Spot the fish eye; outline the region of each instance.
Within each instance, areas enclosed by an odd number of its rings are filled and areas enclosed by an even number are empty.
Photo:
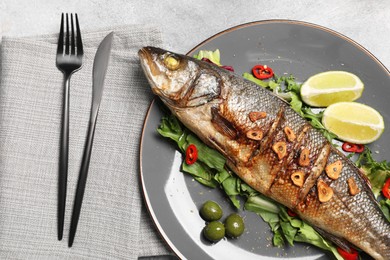
[[[180,62],[179,57],[176,57],[178,56],[172,54],[168,54],[164,59],[164,63],[166,67],[170,70],[175,70],[179,68]]]

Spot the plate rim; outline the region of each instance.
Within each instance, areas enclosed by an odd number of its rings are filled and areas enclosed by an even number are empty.
[[[268,19],[264,20],[259,20],[238,24],[218,32],[207,38],[189,50],[186,54],[187,56],[192,55],[194,51],[209,42],[225,34],[244,28],[266,24],[274,24],[278,23],[283,24],[295,24],[313,28],[324,31],[342,39],[350,43],[365,53],[374,61],[390,76],[390,71],[376,56],[363,46],[349,37],[328,27],[310,22],[288,19]],[[153,107],[156,104],[158,97],[154,97],[151,102],[148,108],[144,120],[139,145],[139,179],[141,183],[141,190],[143,201],[149,215],[150,216],[158,234],[162,238],[164,243],[168,246],[175,255],[181,259],[187,259],[173,243],[163,229],[159,222],[155,213],[151,207],[149,195],[147,194],[145,184],[143,173],[142,157],[143,149],[143,141],[145,137],[145,129],[147,121],[148,120]]]
[[[236,25],[221,31],[209,37],[198,44],[185,54],[188,55],[193,54],[194,51],[203,45],[214,39],[232,31],[240,29],[257,25],[276,23],[287,24],[296,24],[322,30],[323,31],[327,32],[345,40],[354,45],[371,57],[375,62],[379,64],[382,69],[390,75],[390,71],[376,56],[363,46],[351,38],[341,33],[327,27],[317,24],[309,22],[297,20],[287,19],[269,19],[263,20],[253,21]]]

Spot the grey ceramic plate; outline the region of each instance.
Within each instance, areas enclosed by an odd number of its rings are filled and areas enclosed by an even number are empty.
[[[181,157],[174,144],[160,137],[156,131],[165,108],[157,99],[151,105],[146,118],[141,141],[140,158],[142,190],[150,214],[164,240],[180,258],[195,259],[263,259],[295,258],[300,259],[325,259],[330,258],[325,253],[306,244],[297,244],[293,247],[276,248],[272,246],[270,228],[258,216],[250,212],[239,211],[245,217],[246,231],[238,240],[223,240],[213,245],[203,239],[201,233],[204,223],[198,213],[199,206],[208,199],[217,200],[222,206],[226,216],[231,212],[235,211],[220,191],[205,188],[180,171]],[[351,72],[359,76],[365,84],[364,96],[358,101],[376,108],[384,117],[385,123],[390,123],[388,98],[390,97],[390,78],[389,71],[370,53],[361,46],[345,36],[323,27],[298,21],[271,20],[250,23],[238,26],[219,33],[198,45],[187,54],[192,55],[200,50],[220,50],[223,65],[233,65],[237,74],[250,71],[252,66],[259,63],[270,65],[277,74],[293,74],[301,82],[316,73],[328,70],[343,70]],[[390,131],[386,130],[379,141],[370,146],[378,160],[390,159]]]

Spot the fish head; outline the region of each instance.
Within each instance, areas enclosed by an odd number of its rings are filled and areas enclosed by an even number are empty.
[[[198,106],[202,105],[216,98],[220,92],[220,78],[216,71],[212,69],[212,65],[206,63],[185,55],[178,54],[155,47],[144,47],[138,53],[143,70],[148,80],[153,92],[157,95],[169,106],[175,108],[182,108]]]

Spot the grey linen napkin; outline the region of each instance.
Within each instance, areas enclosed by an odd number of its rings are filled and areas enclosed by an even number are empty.
[[[3,38],[1,49],[0,113],[0,259],[135,259],[139,256],[170,253],[158,235],[143,204],[139,181],[139,146],[144,117],[153,96],[140,67],[137,51],[145,45],[162,45],[161,34],[156,27],[144,25],[135,25],[94,32],[82,32],[85,52],[83,68],[72,76],[70,94],[70,131],[68,191],[63,242],[57,240],[57,201],[60,127],[62,108],[63,74],[54,66],[58,34],[24,38]],[[88,125],[92,93],[92,73],[93,59],[99,43],[110,31],[114,31],[114,40],[97,123],[88,179],[76,237],[72,248],[68,248],[67,242],[74,197]]]

